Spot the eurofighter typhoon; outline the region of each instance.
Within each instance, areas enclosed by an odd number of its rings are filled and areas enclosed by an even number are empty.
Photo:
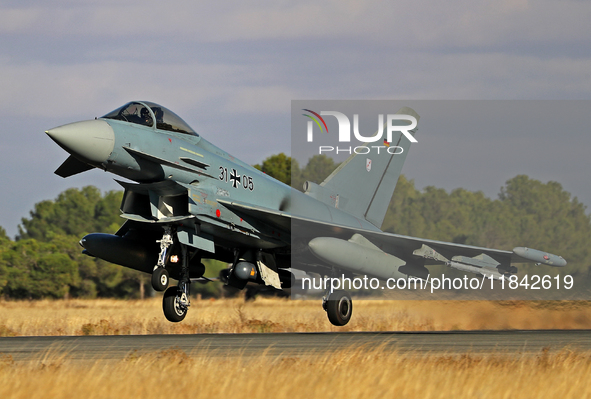
[[[135,100],[99,118],[60,126],[45,132],[70,155],[55,173],[65,178],[97,167],[127,179],[119,182],[125,189],[120,212],[125,221],[115,234],[93,233],[82,238],[80,243],[88,255],[150,274],[153,288],[163,292],[163,312],[168,321],[178,322],[184,319],[190,306],[190,282],[205,279],[204,259],[215,259],[232,264],[222,279],[227,285],[243,289],[248,282],[284,289],[291,287],[295,268],[331,277],[341,272],[349,276],[364,275],[380,279],[409,276],[426,279],[429,265],[440,264],[488,278],[502,279],[518,271],[511,263],[530,262],[559,267],[567,265],[563,257],[520,246],[511,251],[484,248],[386,233],[380,229],[414,134],[418,129],[389,132],[383,139],[396,144],[397,151],[385,152],[371,161],[364,155],[353,155],[341,165],[321,184],[306,182],[303,192],[293,189],[234,157],[209,142],[173,112],[155,103]],[[352,314],[352,301],[349,292],[328,287],[321,302],[331,323],[338,326],[348,324]],[[411,108],[404,108],[397,112],[417,122],[420,118]],[[177,279],[178,285],[169,287],[169,278]]]

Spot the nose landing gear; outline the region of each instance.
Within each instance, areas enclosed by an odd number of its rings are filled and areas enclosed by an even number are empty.
[[[169,274],[166,269],[162,267],[158,267],[153,271],[151,279],[151,283],[154,290],[159,291],[163,291],[167,289],[169,282]]]
[[[165,292],[163,296],[163,311],[166,318],[172,322],[180,322],[186,317],[190,304],[190,285],[191,285],[189,269],[189,262],[188,249],[186,245],[181,244],[181,270],[179,284],[175,287],[169,287]],[[168,273],[166,273],[166,277],[168,277]]]
[[[172,230],[170,226],[166,226],[164,229],[165,231],[163,236],[161,240],[157,240],[156,242],[160,243],[160,252],[158,256],[157,264],[154,268],[152,275],[151,282],[153,289],[160,292],[165,290],[168,286],[169,282],[169,274],[165,267],[167,254],[168,250],[173,243]]]

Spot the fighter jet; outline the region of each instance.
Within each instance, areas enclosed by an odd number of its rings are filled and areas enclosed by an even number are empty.
[[[65,178],[97,167],[127,179],[118,183],[125,189],[120,212],[125,221],[115,234],[93,233],[82,238],[80,242],[86,254],[150,274],[153,288],[163,292],[163,313],[170,322],[178,322],[184,319],[190,306],[190,282],[206,280],[203,259],[215,259],[232,264],[221,278],[227,285],[241,289],[251,282],[282,289],[289,288],[294,279],[294,268],[323,276],[364,275],[382,279],[410,276],[427,279],[429,265],[440,264],[485,277],[502,279],[518,271],[511,263],[531,262],[558,267],[567,265],[563,257],[520,246],[511,251],[484,248],[386,233],[380,229],[416,129],[396,132],[388,140],[400,150],[369,157],[361,151],[342,163],[321,185],[306,181],[303,192],[293,189],[234,157],[209,142],[172,111],[153,102],[133,101],[99,118],[65,125],[48,130],[46,134],[71,155],[54,173]],[[321,302],[331,323],[338,326],[348,324],[352,314],[352,300],[349,292],[328,287]],[[397,113],[419,118],[414,109],[404,108]],[[178,285],[169,287],[169,278],[177,279]]]

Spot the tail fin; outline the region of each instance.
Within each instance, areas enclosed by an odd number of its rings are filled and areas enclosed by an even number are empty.
[[[355,216],[363,218],[379,228],[382,224],[411,144],[410,140],[401,132],[393,131],[391,147],[395,150],[391,155],[383,146],[378,154],[375,148],[371,148],[374,143],[370,143],[363,145],[370,148],[370,152],[366,154],[359,153],[352,155],[335,170],[321,185],[328,192],[338,195],[336,206],[340,209]],[[419,116],[412,108],[404,107],[396,113],[413,116],[418,122]],[[415,136],[416,128],[408,132]],[[384,140],[386,137],[387,130],[384,125]]]

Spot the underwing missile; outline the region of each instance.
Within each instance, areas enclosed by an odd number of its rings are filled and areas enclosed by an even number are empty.
[[[474,266],[461,263],[453,261],[450,261],[447,265],[458,270],[478,274],[483,276],[486,278],[492,278],[496,280],[503,280],[505,277],[495,269]]]
[[[404,278],[405,276],[397,270],[398,268],[406,264],[403,260],[383,252],[376,247],[373,248],[353,242],[335,238],[327,237],[318,237],[310,241],[308,245],[312,253],[320,259],[332,265],[355,273],[371,275],[381,279],[396,278]]]
[[[567,263],[565,259],[560,256],[534,249],[525,247],[517,247],[512,250],[517,255],[528,260],[539,264],[543,264],[556,267],[564,267]]]

